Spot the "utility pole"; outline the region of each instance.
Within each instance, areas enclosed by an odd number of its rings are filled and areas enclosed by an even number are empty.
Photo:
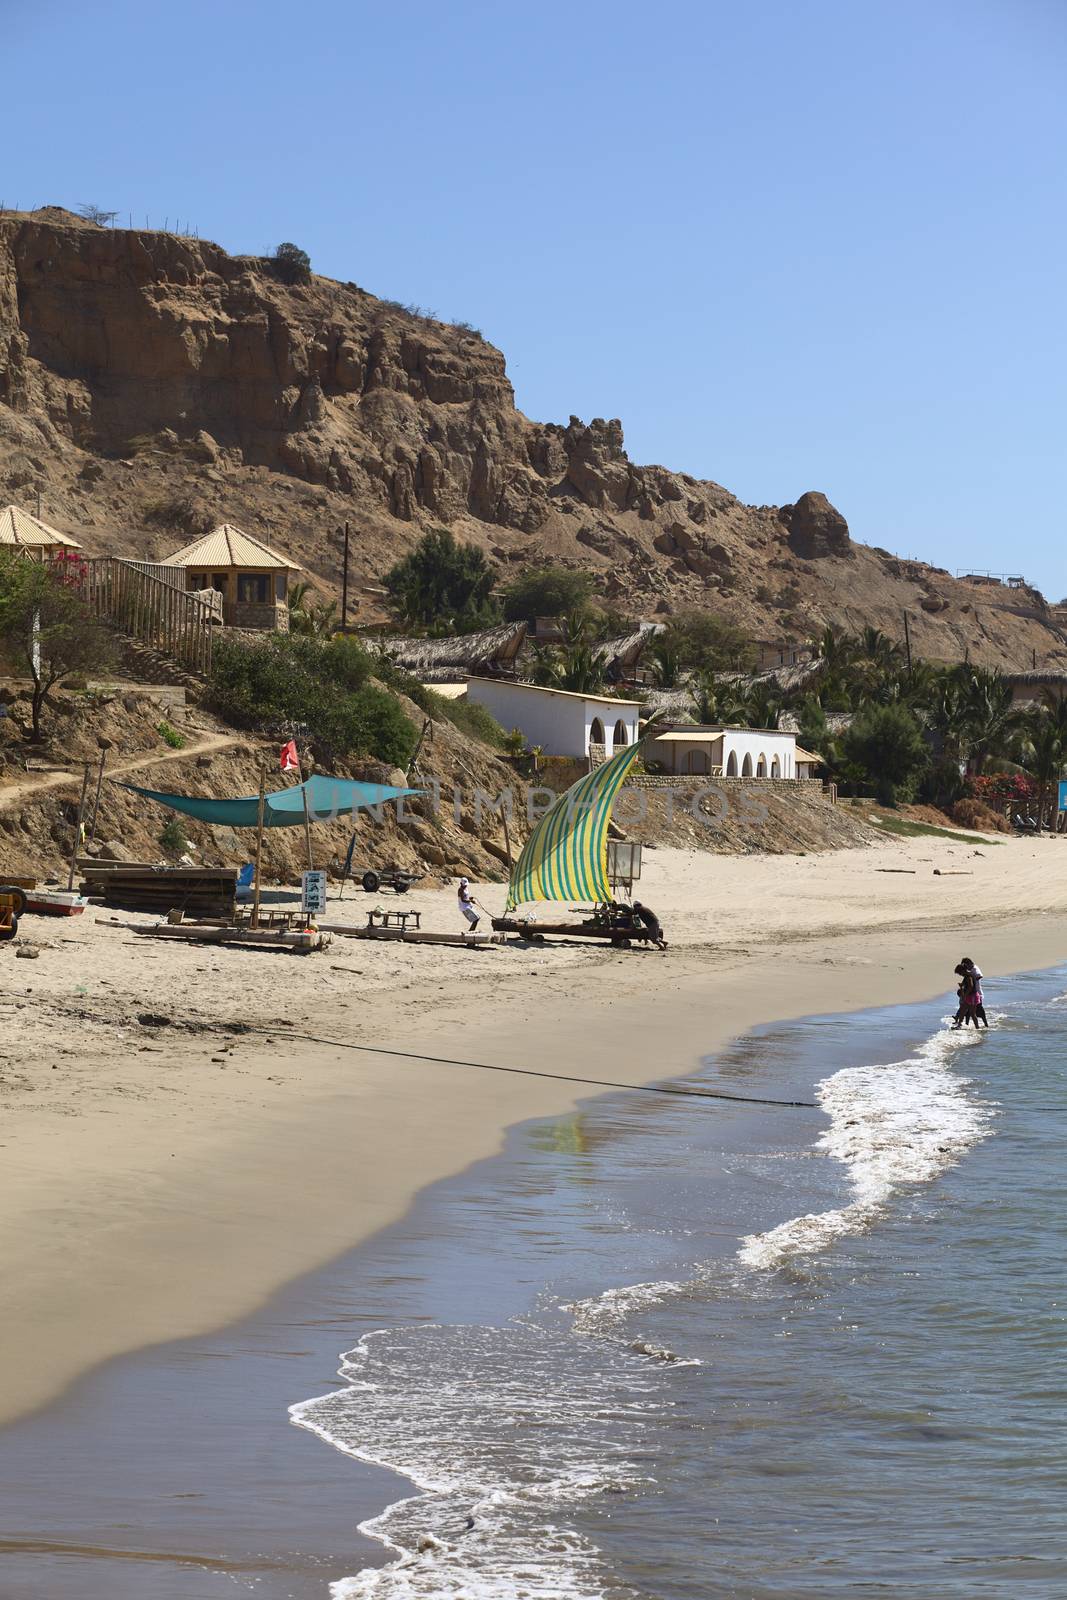
[[[344,525],[343,565],[342,601],[341,633],[347,632],[347,624],[350,532],[347,518]]]

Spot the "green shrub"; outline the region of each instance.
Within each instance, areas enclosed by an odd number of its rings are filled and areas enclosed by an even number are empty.
[[[216,647],[211,680],[211,700],[224,717],[236,725],[250,727],[293,722],[303,724],[324,755],[352,754],[370,755],[393,766],[405,767],[415,745],[415,730],[393,696],[370,682],[375,664],[355,639],[347,636],[326,641],[308,636],[275,636],[260,644],[226,639]]]
[[[415,678],[397,668],[389,658],[383,655],[374,665],[374,670],[379,679],[407,697],[432,720],[447,720],[464,733],[500,750],[509,749],[509,735],[484,707],[464,699],[456,700],[441,695]]]
[[[307,253],[291,242],[283,242],[276,247],[271,260],[276,275],[284,282],[288,284],[309,283],[311,276],[311,267],[310,258]]]
[[[177,749],[183,749],[187,742],[185,736],[164,720],[159,723],[156,728],[157,733],[170,748]]]
[[[868,705],[855,717],[841,744],[846,763],[854,765],[862,775],[862,781],[873,788],[878,799],[889,804],[911,799],[915,792],[918,775],[928,762],[928,748],[923,732],[915,718],[905,707],[898,704]]]
[[[386,573],[383,580],[394,613],[403,623],[443,631],[470,631],[496,621],[500,612],[491,597],[496,573],[480,548],[459,543],[448,529],[435,528],[426,533],[411,552]]]
[[[168,856],[179,857],[188,850],[188,840],[181,822],[176,818],[172,818],[165,823],[161,829],[158,837],[160,846]]]
[[[589,601],[592,589],[592,578],[588,573],[548,566],[528,569],[506,585],[502,593],[504,617],[509,621],[533,621],[536,617],[558,618],[582,611]]]
[[[720,614],[691,610],[680,612],[669,621],[663,633],[658,636],[656,644],[676,660],[680,671],[699,670],[722,671],[751,669],[756,658],[753,644],[745,632]]]

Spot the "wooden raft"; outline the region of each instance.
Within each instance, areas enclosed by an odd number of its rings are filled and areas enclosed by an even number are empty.
[[[81,863],[84,875],[80,893],[108,907],[164,915],[173,910],[195,917],[213,917],[232,921],[236,908],[236,868],[163,867],[134,863],[90,861]]]
[[[177,924],[163,924],[149,927],[137,926],[132,930],[141,936],[187,943],[194,943],[302,954],[307,954],[323,948],[325,943],[322,933],[314,929],[296,931],[255,929],[247,927],[194,922]]]

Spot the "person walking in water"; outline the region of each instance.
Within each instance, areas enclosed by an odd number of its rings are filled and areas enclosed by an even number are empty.
[[[480,918],[479,912],[482,909],[471,893],[469,880],[466,876],[462,876],[459,881],[457,896],[458,909],[469,925],[468,932],[476,932]]]
[[[958,1029],[970,1023],[978,1030],[980,1021],[988,1029],[988,1019],[985,1011],[981,986],[982,974],[971,958],[963,958],[954,970],[961,980],[957,992],[959,1003],[953,1026]]]
[[[984,1006],[984,998],[982,990],[983,974],[971,958],[963,957],[960,964],[969,978],[971,986],[971,998],[974,1015],[974,1027],[978,1027],[980,1021],[987,1030],[989,1025]]]

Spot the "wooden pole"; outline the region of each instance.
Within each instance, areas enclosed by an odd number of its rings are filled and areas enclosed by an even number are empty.
[[[348,593],[349,581],[349,556],[350,534],[349,522],[346,518],[344,526],[342,601],[341,632],[345,633],[347,626]]]
[[[352,867],[357,837],[357,831],[354,818],[353,832],[351,837],[343,867],[341,883],[337,899],[342,899],[345,885]]]
[[[90,843],[95,839],[98,820],[103,780],[107,754],[107,745],[101,748],[100,762],[97,780],[92,820],[89,836]]]
[[[910,638],[909,623],[906,609],[903,614],[905,642],[906,648],[907,668],[910,675],[912,670],[912,658]]]
[[[254,888],[253,904],[250,922],[251,927],[258,928],[260,903],[260,879],[265,809],[265,794],[266,772],[265,766],[261,762],[259,776]]]
[[[510,880],[513,868],[513,860],[511,848],[506,805],[502,813],[503,827],[509,877]]]
[[[86,762],[84,767],[83,780],[75,829],[68,878],[67,889],[70,893],[73,889],[78,851],[81,839],[81,831],[84,819],[87,793],[90,779],[91,763]]]
[[[306,786],[302,790],[302,798],[305,833],[308,861],[308,870],[314,870],[314,866],[308,802],[308,792]]]

